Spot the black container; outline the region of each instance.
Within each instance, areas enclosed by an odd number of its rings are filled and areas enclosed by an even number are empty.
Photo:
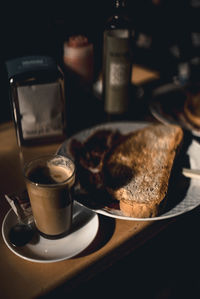
[[[19,146],[24,145],[29,145],[40,144],[60,140],[64,138],[66,130],[65,103],[64,77],[60,69],[52,58],[47,56],[27,56],[7,61],[6,64],[10,87],[10,97],[12,106],[13,116],[15,124],[17,139]]]

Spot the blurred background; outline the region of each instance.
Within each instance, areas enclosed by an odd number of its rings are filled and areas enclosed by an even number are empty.
[[[95,57],[95,73],[97,77],[101,69],[103,29],[106,21],[112,12],[113,0],[103,0],[99,1],[91,0],[85,0],[61,1],[60,0],[47,2],[41,0],[39,4],[34,1],[18,2],[3,4],[1,10],[2,14],[1,18],[0,77],[0,94],[1,98],[0,121],[5,121],[10,119],[10,105],[8,97],[8,86],[7,73],[5,67],[5,61],[14,58],[26,55],[39,54],[51,55],[55,58],[58,64],[62,64],[63,46],[64,41],[70,36],[76,34],[85,34],[94,45]],[[198,18],[200,11],[200,0],[128,0],[128,12],[131,17],[135,34],[134,39],[134,63],[139,64],[151,69],[159,70],[162,78],[169,81],[178,74],[181,64],[183,73],[187,71],[188,66],[197,77],[200,64],[200,25]]]

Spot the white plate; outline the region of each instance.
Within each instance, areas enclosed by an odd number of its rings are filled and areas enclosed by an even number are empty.
[[[54,240],[50,240],[45,238],[38,234],[35,239],[37,240],[35,244],[30,242],[22,247],[16,247],[11,244],[8,236],[10,230],[17,222],[17,218],[15,214],[12,209],[8,211],[4,219],[2,226],[2,235],[5,242],[9,249],[18,256],[22,258],[33,262],[44,263],[56,262],[68,259],[78,254],[88,247],[95,237],[97,233],[99,226],[99,222],[97,214],[90,210],[82,206],[78,203],[74,202],[74,206],[73,219],[72,229],[71,233],[64,237],[59,239]]]
[[[189,180],[189,186],[185,195],[179,202],[166,212],[164,212],[157,217],[147,218],[138,218],[128,217],[123,215],[120,210],[116,209],[109,209],[105,208],[97,209],[91,209],[96,212],[110,217],[122,219],[127,220],[141,221],[148,220],[152,221],[165,219],[180,215],[197,207],[200,203],[200,180],[196,179]],[[143,128],[148,125],[148,123],[142,122],[118,122],[112,123],[102,124],[80,132],[77,134],[71,137],[63,143],[56,153],[63,155],[70,155],[68,148],[69,143],[71,142],[72,138],[74,138],[82,142],[96,130],[99,129],[118,129],[122,133],[127,133]],[[200,161],[199,156],[200,150],[200,146],[194,139],[188,150],[188,156],[189,154],[191,168],[195,168],[200,169]]]
[[[192,126],[186,118],[183,112],[181,111],[177,111],[177,113],[174,109],[174,104],[179,100],[177,99],[182,97],[182,101],[184,101],[184,96],[182,90],[181,92],[181,87],[175,84],[166,84],[155,89],[152,95],[153,95],[153,99],[150,104],[149,107],[152,114],[156,119],[165,124],[177,124],[186,129],[192,132],[192,134],[196,136],[200,136],[200,129],[197,129]],[[165,108],[166,106],[167,104],[167,109]]]

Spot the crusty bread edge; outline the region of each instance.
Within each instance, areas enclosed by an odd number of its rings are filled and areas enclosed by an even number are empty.
[[[181,142],[183,138],[183,131],[180,127],[176,126],[179,130],[179,132],[177,132],[177,138],[175,139],[175,143],[170,153],[170,157],[169,158],[170,164],[168,168],[168,177],[163,187],[164,187],[164,191],[162,192],[162,196],[160,196],[159,200],[146,203],[139,203],[135,201],[129,200],[122,197],[119,202],[120,209],[125,216],[139,218],[143,218],[154,217],[158,214],[160,210],[164,200],[165,200],[168,189],[168,186],[170,178],[171,172],[176,155],[178,150],[181,145]]]
[[[159,210],[159,204],[154,202],[148,203],[140,203],[134,202],[131,204],[124,200],[120,200],[119,203],[120,210],[122,211],[124,215],[128,217],[141,218],[147,218],[154,217],[158,214]]]

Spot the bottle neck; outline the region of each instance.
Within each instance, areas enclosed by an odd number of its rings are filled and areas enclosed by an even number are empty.
[[[113,9],[114,13],[114,14],[118,15],[117,14],[121,15],[119,14],[123,14],[125,13],[126,15],[126,4],[125,0],[115,0],[114,3]]]
[[[114,5],[115,8],[118,8],[121,7],[119,8],[124,7],[126,6],[126,1],[124,0],[115,0]]]
[[[121,29],[130,29],[132,28],[132,24],[131,20],[127,11],[126,2],[125,0],[114,0],[113,9],[112,15],[111,15],[106,24],[105,27],[106,30]]]

